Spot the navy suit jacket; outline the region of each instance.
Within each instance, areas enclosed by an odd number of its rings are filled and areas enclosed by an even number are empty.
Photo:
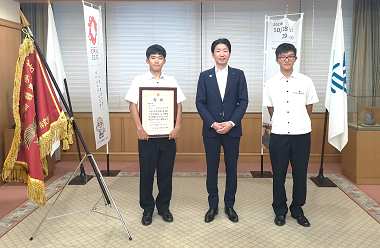
[[[211,68],[211,69],[201,72],[199,77],[196,98],[196,106],[199,114],[203,121],[203,128],[202,135],[205,137],[215,137],[218,133],[210,126],[215,122],[219,123],[227,121],[232,121],[235,125],[227,134],[232,137],[238,137],[242,136],[242,132],[241,121],[244,115],[248,105],[248,95],[246,79],[243,71],[235,68],[228,67],[228,74],[225,95],[222,101],[215,73],[215,67]]]

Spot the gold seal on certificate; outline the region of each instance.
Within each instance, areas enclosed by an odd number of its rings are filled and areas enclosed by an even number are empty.
[[[139,87],[139,114],[142,126],[147,133],[151,137],[168,137],[170,133],[174,128],[176,119],[177,111],[177,88],[161,87]]]

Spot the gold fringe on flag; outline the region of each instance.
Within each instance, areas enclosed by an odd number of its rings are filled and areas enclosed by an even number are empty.
[[[53,144],[58,140],[62,140],[63,142],[69,144],[66,146],[63,146],[63,150],[68,150],[69,146],[68,145],[73,143],[72,136],[73,130],[72,126],[71,121],[62,111],[58,120],[50,124],[50,130],[42,135],[39,139],[39,141],[40,155],[42,160],[44,158],[51,153]]]
[[[32,40],[27,35],[23,42],[20,46],[19,51],[19,56],[16,65],[16,69],[14,82],[13,101],[13,113],[15,124],[16,124],[15,129],[14,136],[10,150],[6,159],[4,163],[3,169],[2,176],[3,181],[7,181],[8,178],[12,171],[17,158],[20,144],[21,140],[21,124],[19,112],[20,92],[22,73],[25,59],[29,54],[33,53],[34,48],[34,44]],[[15,179],[13,176],[13,182]],[[25,180],[19,180],[24,182]]]
[[[34,179],[30,177],[28,177],[27,190],[28,198],[42,205],[43,206],[45,206],[46,203],[45,190],[44,182],[39,180]]]
[[[11,172],[7,178],[7,182],[18,182],[27,183],[28,181],[28,168],[26,163],[24,162],[15,162],[15,163]]]

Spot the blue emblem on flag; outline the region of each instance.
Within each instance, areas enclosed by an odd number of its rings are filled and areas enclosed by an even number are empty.
[[[336,89],[334,89],[334,87],[340,90],[343,90],[346,94],[347,92],[346,76],[345,59],[345,52],[343,55],[343,75],[340,75],[334,71],[334,70],[340,66],[340,63],[338,63],[334,64],[332,71],[333,71],[332,77],[331,80],[332,80],[331,89],[332,93],[336,93]]]

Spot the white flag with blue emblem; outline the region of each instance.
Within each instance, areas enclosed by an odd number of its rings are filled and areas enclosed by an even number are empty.
[[[344,148],[348,141],[347,105],[347,88],[346,79],[345,56],[344,42],[343,23],[341,4],[341,0],[338,0],[337,11],[335,23],[329,71],[326,93],[325,106],[329,113],[329,125],[328,140],[330,144],[340,151]]]

